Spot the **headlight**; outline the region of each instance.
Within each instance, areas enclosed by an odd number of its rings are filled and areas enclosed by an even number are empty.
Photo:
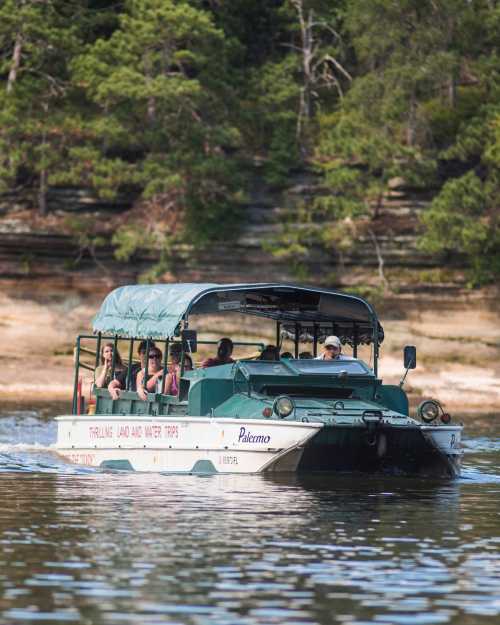
[[[288,416],[292,413],[295,408],[294,402],[287,396],[282,396],[275,399],[273,406],[273,410],[279,417],[284,418]]]
[[[417,408],[417,414],[421,419],[427,423],[434,421],[439,415],[441,408],[440,404],[434,400],[426,400],[421,403]]]

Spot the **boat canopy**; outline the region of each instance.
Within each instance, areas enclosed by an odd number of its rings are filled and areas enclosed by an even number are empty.
[[[140,285],[124,286],[113,290],[105,299],[93,322],[93,332],[136,338],[160,338],[169,339],[180,334],[181,322],[187,323],[189,316],[195,314],[216,314],[234,312],[269,318],[281,323],[285,331],[307,333],[319,337],[326,333],[337,334],[343,343],[367,344],[372,342],[376,333],[379,344],[383,339],[383,330],[372,307],[363,299],[352,295],[318,288],[284,284],[265,283],[249,284],[178,283],[174,284]]]

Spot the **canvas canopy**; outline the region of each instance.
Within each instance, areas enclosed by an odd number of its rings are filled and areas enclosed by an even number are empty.
[[[181,323],[194,314],[217,314],[235,312],[269,318],[282,323],[284,328],[319,334],[331,333],[339,336],[344,343],[369,343],[373,341],[375,327],[378,331],[378,343],[383,340],[383,331],[371,306],[363,299],[352,295],[316,288],[282,284],[210,284],[179,283],[175,284],[137,285],[120,287],[108,294],[94,319],[93,326],[94,332],[140,338],[171,338],[179,333]]]

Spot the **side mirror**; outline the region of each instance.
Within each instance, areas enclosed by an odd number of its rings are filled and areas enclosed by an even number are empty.
[[[197,352],[197,332],[194,330],[183,330],[181,334],[182,338],[182,348],[184,352],[189,353],[193,353]]]
[[[416,347],[412,345],[408,345],[404,347],[404,369],[416,369]]]

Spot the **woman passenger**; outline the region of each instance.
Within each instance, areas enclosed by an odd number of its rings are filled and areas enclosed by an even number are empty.
[[[144,385],[145,368],[142,368],[137,375],[136,380],[137,392],[140,398],[145,401],[147,400],[147,392],[156,392],[158,380],[161,380],[163,374],[162,359],[162,352],[156,347],[150,347],[148,357],[148,376],[145,384]]]
[[[165,383],[164,393],[168,395],[178,395],[179,391],[181,368],[180,360],[181,356],[180,350],[175,347],[171,348],[171,364],[168,370]],[[189,371],[193,370],[193,364],[191,356],[188,354],[184,354],[184,371]]]
[[[104,344],[101,349],[100,360],[101,365],[95,369],[95,385],[99,388],[107,388],[111,381],[114,345],[113,343],[109,342]],[[117,349],[115,359],[115,379],[119,379],[125,375],[126,375],[126,369],[123,364],[120,354]]]

